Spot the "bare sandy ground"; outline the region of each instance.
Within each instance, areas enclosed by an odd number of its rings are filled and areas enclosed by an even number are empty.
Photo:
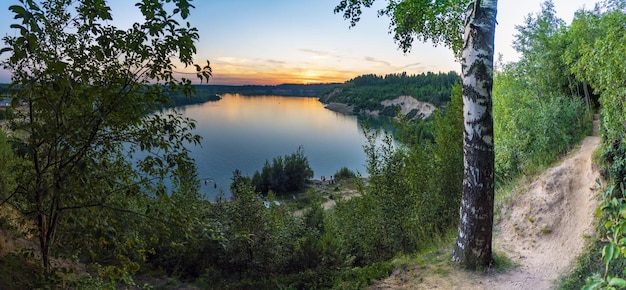
[[[502,273],[478,273],[465,271],[455,267],[441,271],[427,271],[422,268],[406,269],[397,270],[390,278],[373,286],[372,289],[549,289],[555,288],[558,278],[567,273],[575,263],[575,259],[594,235],[594,215],[599,201],[596,180],[599,176],[598,170],[592,165],[592,153],[600,143],[600,137],[585,137],[580,149],[556,166],[548,170],[524,188],[511,193],[513,202],[501,213],[502,220],[495,227],[494,247],[496,251],[505,255],[519,266]]]
[[[419,111],[417,117],[422,119],[426,119],[435,111],[436,107],[432,104],[426,102],[422,102],[410,96],[400,96],[392,100],[385,100],[380,103],[385,106],[390,106],[395,105],[400,106],[401,110],[401,114],[405,116],[415,109]]]
[[[429,117],[436,109],[435,105],[425,102],[420,101],[410,96],[400,96],[392,100],[383,100],[380,104],[386,107],[393,106],[399,106],[401,114],[405,116],[413,110],[417,110],[419,112],[412,119],[418,118],[425,119]],[[332,102],[326,105],[327,109],[344,114],[354,114],[354,106],[341,103]],[[379,116],[380,112],[379,110],[369,111],[371,110],[365,110],[361,113],[372,116]]]

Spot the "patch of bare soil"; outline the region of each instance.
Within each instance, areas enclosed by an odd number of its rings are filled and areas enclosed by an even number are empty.
[[[401,110],[401,114],[405,116],[415,109],[419,111],[416,117],[423,119],[427,118],[435,111],[436,107],[432,104],[425,102],[420,101],[410,96],[400,96],[392,100],[384,100],[380,102],[384,106],[391,106],[395,105],[400,106]]]
[[[513,202],[500,213],[502,220],[495,226],[494,251],[505,255],[518,266],[501,273],[490,272],[486,273],[467,272],[454,265],[438,271],[433,266],[417,266],[410,269],[399,269],[387,279],[373,286],[372,289],[554,289],[559,277],[567,273],[575,262],[575,258],[581,254],[588,241],[594,234],[594,214],[599,202],[596,180],[599,176],[599,171],[592,165],[592,153],[600,143],[600,137],[592,136],[584,139],[580,148],[577,152],[536,178],[533,182],[521,190],[513,193]]]

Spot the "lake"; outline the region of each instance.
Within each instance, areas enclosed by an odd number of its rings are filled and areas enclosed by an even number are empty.
[[[246,96],[234,94],[226,94],[218,101],[186,106],[178,108],[181,113],[197,121],[196,134],[202,136],[201,146],[191,147],[191,156],[196,160],[199,178],[212,180],[216,183],[202,183],[201,191],[212,201],[221,189],[227,197],[231,195],[229,188],[233,170],[238,169],[245,175],[252,176],[256,170],[260,170],[267,159],[271,163],[273,158],[293,153],[302,145],[316,179],[332,175],[342,167],[346,167],[356,172],[366,175],[365,168],[366,157],[362,147],[367,143],[356,116],[343,115],[326,109],[317,98],[306,97],[258,96]]]

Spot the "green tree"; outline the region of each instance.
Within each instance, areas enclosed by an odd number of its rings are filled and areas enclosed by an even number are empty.
[[[297,150],[297,151],[285,157],[285,173],[287,177],[286,190],[288,192],[293,192],[305,189],[307,181],[314,176],[314,171],[309,167],[308,159],[304,153],[303,147],[301,145]]]
[[[279,195],[299,191],[304,189],[309,178],[313,178],[313,172],[309,166],[308,159],[304,154],[303,148],[299,147],[297,151],[289,155],[283,157],[279,156],[273,159],[272,164],[266,161],[261,171],[256,171],[251,180],[252,183],[257,191],[266,194],[271,191]]]
[[[564,36],[561,29],[564,27],[564,22],[556,16],[556,12],[552,0],[546,0],[541,5],[541,12],[535,15],[531,14],[527,16],[523,25],[516,25],[518,32],[515,36],[515,40],[512,45],[522,56],[517,65],[525,73],[517,78],[523,79],[529,89],[533,91],[537,99],[547,98],[557,94],[565,94],[570,92],[569,87],[569,72],[567,67],[561,58],[565,49]]]
[[[86,228],[95,225],[108,226],[104,215],[97,216],[104,220],[90,221],[88,216],[79,216],[94,208],[112,212],[109,218],[116,213],[131,213],[143,208],[137,215],[150,216],[151,210],[137,204],[153,198],[169,200],[168,189],[179,194],[195,194],[195,167],[184,146],[200,142],[191,132],[196,123],[174,112],[161,114],[150,113],[168,102],[163,92],[181,90],[188,95],[191,91],[191,80],[175,76],[175,60],[186,66],[192,65],[198,33],[196,29],[183,22],[193,7],[188,0],[140,1],[136,5],[145,19],[124,30],[113,25],[110,7],[102,0],[48,0],[44,1],[20,0],[21,4],[8,7],[20,22],[10,26],[18,30],[17,35],[3,37],[8,58],[2,61],[2,66],[12,73],[12,98],[14,106],[26,102],[26,109],[10,120],[13,133],[11,140],[18,156],[24,160],[16,170],[17,189],[1,201],[11,204],[29,219],[34,220],[39,243],[42,266],[49,272],[61,230],[67,225],[83,222],[79,227]],[[195,65],[198,78],[208,80],[211,67]]]
[[[453,86],[451,100],[448,104],[444,113],[440,111],[436,113],[435,120],[434,145],[432,149],[436,171],[439,177],[439,183],[437,187],[440,192],[441,199],[446,204],[440,208],[440,213],[444,218],[446,224],[454,224],[458,218],[458,211],[462,189],[463,173],[463,143],[462,139],[463,133],[463,105],[461,85]]]
[[[491,93],[493,81],[494,41],[497,6],[498,0],[484,0],[424,1],[414,0],[397,2],[390,0],[386,8],[382,9],[379,14],[389,15],[395,39],[403,50],[409,50],[414,39],[431,41],[435,44],[443,44],[452,48],[461,63],[464,107],[464,178],[458,237],[454,247],[453,259],[469,268],[486,267],[492,262],[492,242],[494,183],[494,159],[493,126]],[[350,19],[353,26],[359,21],[362,11],[361,6],[370,7],[375,0],[342,0],[334,11],[343,13],[344,18]]]
[[[624,127],[626,112],[626,87],[623,80],[626,79],[626,64],[620,59],[624,57],[620,53],[626,49],[626,33],[623,28],[623,24],[626,19],[626,12],[618,9],[602,14],[600,20],[595,22],[595,28],[602,33],[591,43],[587,43],[582,46],[580,59],[575,63],[574,70],[583,81],[587,82],[593,87],[594,91],[601,94],[600,101],[602,108],[601,115],[602,119],[601,126],[601,132],[605,145],[604,151],[607,158],[612,164],[611,173],[617,184],[626,183],[626,168],[625,164],[626,142],[624,138],[626,134],[626,127]]]
[[[578,13],[572,25],[572,33],[579,34],[586,36],[580,43],[578,58],[574,58],[573,70],[581,81],[588,82],[595,92],[601,95],[599,99],[601,107],[601,136],[603,140],[602,150],[604,157],[608,163],[608,170],[610,174],[610,184],[602,196],[602,200],[599,208],[602,213],[604,227],[602,230],[606,231],[602,236],[602,250],[599,254],[605,267],[602,275],[595,273],[586,279],[585,289],[600,289],[623,288],[626,283],[624,278],[623,264],[626,259],[626,250],[624,230],[626,227],[624,190],[626,182],[626,117],[626,65],[623,60],[623,52],[626,48],[626,31],[623,26],[626,21],[626,1],[618,0],[616,1],[605,1],[608,9],[602,12],[598,9],[590,13],[586,12]]]
[[[564,95],[558,88],[554,87],[552,92],[543,92],[552,97],[537,99],[535,89],[527,86],[525,74],[532,72],[524,72],[522,68],[513,64],[505,67],[503,71],[498,73],[495,78],[495,84],[493,89],[495,126],[494,126],[496,162],[496,175],[499,180],[507,181],[523,172],[529,172],[553,162],[558,155],[565,152],[587,132],[588,119],[582,99]]]
[[[571,81],[570,87],[575,86],[577,95],[580,95],[579,86],[582,86],[583,92],[588,109],[591,107],[591,95],[589,85],[579,73],[576,68],[579,61],[581,59],[583,46],[584,47],[594,42],[596,37],[598,37],[600,32],[595,24],[598,20],[599,16],[599,11],[589,11],[581,10],[576,12],[572,23],[565,32],[564,36],[566,43],[566,48],[561,58],[568,67],[571,74],[574,75],[575,80]],[[597,98],[593,101],[597,102]]]

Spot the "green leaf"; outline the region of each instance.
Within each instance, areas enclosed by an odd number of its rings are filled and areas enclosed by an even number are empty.
[[[25,18],[25,17],[27,14],[25,9],[24,8],[24,7],[17,5],[13,5],[8,8],[8,9],[17,15],[14,16],[14,19]]]
[[[608,244],[604,246],[602,250],[602,254],[603,260],[605,264],[609,264],[611,260],[612,260],[615,253],[615,248],[613,244]]]
[[[600,281],[595,281],[591,283],[582,287],[581,289],[584,290],[593,290],[598,289],[602,286],[602,282]]]
[[[626,287],[626,280],[618,277],[614,277],[609,279],[608,284],[611,286],[619,287],[621,288]]]
[[[625,219],[626,219],[626,204],[622,204],[621,207],[620,212],[620,216]]]

